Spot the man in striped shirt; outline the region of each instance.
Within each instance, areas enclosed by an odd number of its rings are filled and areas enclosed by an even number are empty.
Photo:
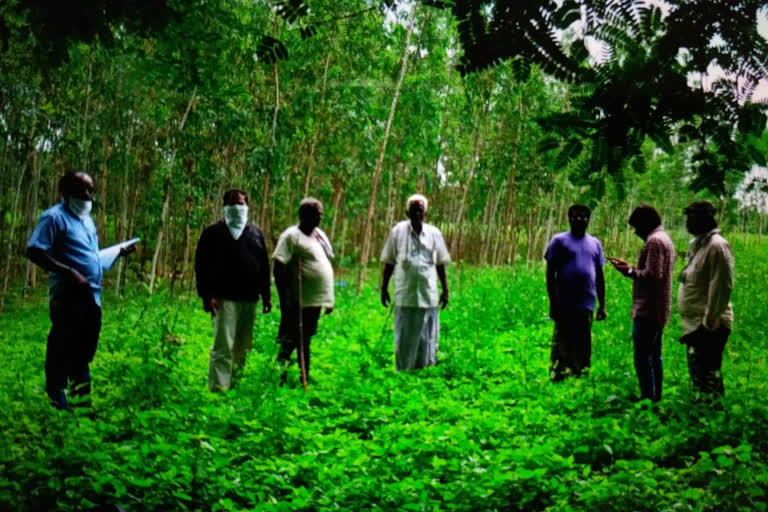
[[[672,282],[675,254],[673,242],[662,227],[660,215],[651,205],[639,205],[630,215],[628,223],[635,231],[636,235],[645,241],[639,254],[637,266],[633,266],[618,258],[608,258],[614,267],[625,276],[633,280],[633,303],[632,307],[634,354],[634,362],[641,393],[640,398],[657,401],[661,398],[663,373],[661,351],[663,329],[670,319]]]

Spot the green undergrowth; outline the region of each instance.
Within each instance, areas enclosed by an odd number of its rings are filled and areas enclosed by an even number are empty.
[[[0,510],[74,511],[114,502],[129,511],[145,510],[765,510],[768,502],[768,380],[765,357],[768,332],[765,245],[736,245],[737,279],[734,302],[737,323],[723,365],[727,396],[716,408],[694,404],[676,315],[664,335],[664,398],[658,406],[632,402],[637,387],[632,360],[629,281],[607,268],[608,320],[593,326],[593,369],[588,377],[552,384],[546,379],[551,331],[541,266],[502,268],[451,267],[452,302],[442,314],[439,366],[416,372],[394,373],[390,311],[380,306],[373,281],[360,296],[353,291],[354,276],[338,275],[337,310],[322,319],[313,343],[312,382],[303,393],[294,366],[287,387],[280,387],[275,342],[279,311],[257,317],[254,345],[238,387],[223,395],[205,391],[211,323],[192,294],[162,292],[150,298],[134,289],[122,299],[106,294],[101,342],[92,369],[94,380],[93,408],[64,414],[50,409],[44,397],[43,365],[48,322],[44,290],[0,315],[0,341],[4,355],[0,374]]]

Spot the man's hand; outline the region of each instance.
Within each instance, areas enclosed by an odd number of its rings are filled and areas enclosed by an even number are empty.
[[[384,307],[388,307],[391,301],[391,299],[388,291],[386,288],[382,288],[381,293],[381,302]]]
[[[449,294],[448,290],[444,289],[441,294],[440,298],[439,299],[439,304],[441,308],[441,309],[445,309],[449,302]]]
[[[132,253],[136,252],[136,248],[135,244],[132,244],[132,245],[125,247],[120,248],[119,257],[123,257],[127,256]]]
[[[326,315],[330,315],[333,312],[334,308],[332,307],[326,307],[325,309],[325,313]]]
[[[598,308],[596,315],[596,320],[598,321],[602,321],[606,319],[607,317],[605,307],[602,306]]]
[[[613,267],[623,275],[629,278],[630,274],[630,269],[633,267],[629,263],[619,258],[608,258],[609,262],[613,265]]]
[[[698,346],[700,341],[705,337],[708,331],[703,325],[699,325],[696,330],[684,335],[679,338],[679,342],[686,345],[694,347],[694,348]]]
[[[262,301],[262,311],[265,315],[266,314],[270,313],[272,309],[272,305],[271,300],[267,299]]]
[[[74,284],[77,288],[89,288],[90,284],[84,276],[75,269],[70,267],[69,270],[69,277],[73,280]]]
[[[211,298],[209,301],[207,309],[211,312],[212,316],[216,316],[220,308],[220,304],[219,300],[215,298]]]

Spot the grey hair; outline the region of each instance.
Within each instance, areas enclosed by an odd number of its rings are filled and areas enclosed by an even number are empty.
[[[301,200],[299,206],[299,213],[301,216],[301,212],[308,209],[313,209],[317,210],[323,208],[322,202],[314,197],[306,197]]]
[[[424,211],[426,212],[428,208],[428,202],[427,198],[423,195],[419,194],[412,194],[407,200],[406,205],[406,209],[410,209],[411,204],[414,202],[421,202],[424,206]]]

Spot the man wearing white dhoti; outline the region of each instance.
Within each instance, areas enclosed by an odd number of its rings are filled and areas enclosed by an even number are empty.
[[[382,252],[381,260],[384,264],[381,289],[381,302],[386,308],[391,302],[388,285],[393,273],[395,278],[395,306],[394,333],[396,370],[415,369],[435,365],[439,339],[439,326],[438,305],[444,309],[450,300],[445,268],[451,259],[441,232],[437,227],[424,223],[428,202],[424,196],[417,194],[408,199],[406,212],[409,220],[399,222],[391,230]],[[438,300],[437,285],[438,277],[441,285],[441,293]]]

